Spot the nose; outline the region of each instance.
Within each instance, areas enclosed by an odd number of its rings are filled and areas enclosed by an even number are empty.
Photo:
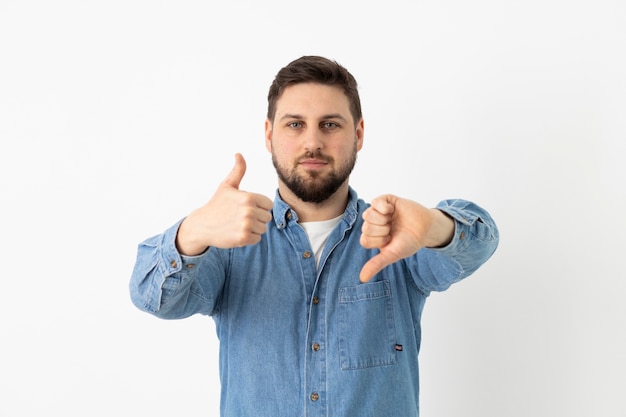
[[[303,141],[304,146],[307,151],[314,152],[322,149],[324,145],[322,134],[319,130],[315,129],[307,129],[307,130],[304,136],[304,143]]]

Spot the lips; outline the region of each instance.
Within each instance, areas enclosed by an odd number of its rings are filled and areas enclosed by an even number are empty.
[[[322,167],[328,164],[328,162],[320,159],[316,159],[308,158],[310,159],[305,159],[300,161],[299,164],[304,167],[308,169],[317,169]]]

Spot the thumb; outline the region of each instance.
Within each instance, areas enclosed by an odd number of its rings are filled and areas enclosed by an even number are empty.
[[[238,189],[241,181],[246,171],[246,163],[244,157],[239,153],[235,153],[235,164],[233,168],[221,184],[228,186]]]
[[[392,255],[385,251],[381,251],[381,252],[373,257],[365,263],[360,272],[360,281],[364,283],[369,281],[379,272],[387,266],[395,262]]]

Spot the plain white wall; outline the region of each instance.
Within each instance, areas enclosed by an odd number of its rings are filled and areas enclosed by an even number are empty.
[[[620,0],[438,1],[339,2],[247,1],[0,1],[0,7],[0,251],[2,270],[0,313],[0,415],[137,416],[218,415],[217,341],[210,317],[163,322],[132,307],[127,288],[138,242],[158,233],[207,200],[234,163],[233,154],[242,151],[249,164],[242,188],[272,196],[277,182],[262,140],[267,88],[279,67],[304,54],[320,54],[340,61],[359,79],[366,124],[365,144],[352,179],[353,185],[365,199],[392,192],[432,206],[445,197],[469,198],[489,209],[501,228],[501,245],[492,259],[472,277],[444,293],[432,294],[424,313],[421,363],[423,417],[626,416],[623,394],[626,387],[626,287],[623,263],[626,197],[623,164],[626,133],[626,3]]]

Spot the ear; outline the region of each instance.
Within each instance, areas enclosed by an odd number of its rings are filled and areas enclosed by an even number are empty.
[[[271,143],[273,130],[272,123],[269,119],[266,119],[265,124],[265,142],[266,148],[270,153],[271,151],[272,145]]]
[[[356,129],[357,150],[358,151],[362,150],[364,135],[364,121],[361,117],[361,119],[358,123]]]

